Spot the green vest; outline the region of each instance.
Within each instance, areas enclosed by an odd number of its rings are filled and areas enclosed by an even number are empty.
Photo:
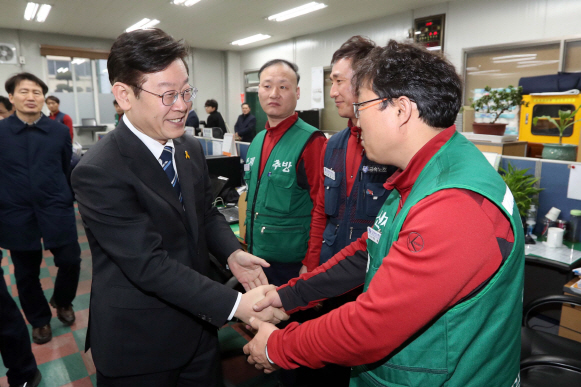
[[[287,263],[300,262],[306,254],[313,205],[308,191],[298,186],[296,172],[298,161],[309,139],[318,130],[307,124],[299,118],[296,123],[287,130],[273,149],[266,163],[263,173],[259,176],[262,148],[267,130],[261,131],[255,138],[248,149],[245,170],[245,180],[248,186],[246,220],[246,240],[249,252],[270,262],[282,262]]]
[[[367,242],[369,261],[364,290],[365,292],[384,259],[389,259],[389,249],[396,240],[407,215],[413,206],[428,195],[445,188],[459,188],[474,191],[486,197],[498,206],[510,220],[515,239],[512,251],[506,261],[480,292],[454,306],[384,359],[375,364],[353,367],[350,387],[369,386],[447,386],[484,386],[507,387],[520,385],[519,371],[524,261],[524,236],[520,216],[512,195],[500,176],[490,165],[479,150],[461,135],[455,132],[451,139],[438,151],[421,172],[400,212],[396,214],[400,198],[399,194],[395,189],[383,205],[372,229],[368,229],[370,237]]]

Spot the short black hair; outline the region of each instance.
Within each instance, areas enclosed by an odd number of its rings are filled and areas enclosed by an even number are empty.
[[[52,100],[53,101],[60,105],[60,99],[55,96],[51,96],[53,95],[46,97],[46,101]]]
[[[208,99],[205,103],[204,107],[212,107],[216,109],[214,110],[218,110],[218,102],[216,100],[212,99]]]
[[[354,35],[341,45],[341,46],[333,55],[331,61],[331,65],[333,65],[340,60],[347,58],[352,60],[351,67],[355,68],[357,64],[371,52],[376,46],[375,42],[365,37],[358,35]]]
[[[27,80],[31,81],[35,83],[41,87],[45,96],[48,91],[48,87],[41,79],[34,75],[30,73],[26,72],[22,72],[11,77],[5,82],[5,87],[6,91],[10,94],[14,94],[15,89],[22,81]]]
[[[117,101],[115,100],[114,99],[113,104],[114,106],[118,106],[119,105]]]
[[[188,54],[188,49],[182,40],[177,41],[171,36],[160,29],[136,30],[121,34],[112,45],[107,64],[110,83],[121,82],[131,86],[136,97],[139,96],[146,75],[162,71],[178,59],[182,60],[189,75],[189,70],[185,59]]]
[[[250,107],[249,103],[244,102],[244,103],[241,104],[241,108],[242,107],[245,105],[247,105],[250,109]]]
[[[283,64],[291,68],[295,74],[297,79],[297,86],[300,80],[300,75],[298,72],[299,68],[296,64],[286,60],[282,59],[274,59],[265,63],[260,69],[258,73],[258,78],[260,79],[261,74],[266,68],[279,64]]]
[[[379,97],[388,99],[380,108],[385,109],[388,103],[393,103],[393,99],[405,96],[416,103],[419,113],[419,117],[428,125],[435,128],[447,128],[453,125],[461,106],[462,96],[462,82],[453,65],[441,55],[431,52],[416,44],[399,43],[391,39],[385,47],[376,47],[358,64],[352,81],[357,94],[361,87],[367,87],[373,90]]]
[[[13,107],[11,102],[10,102],[9,98],[2,96],[0,96],[0,104],[3,104],[7,111],[11,111]]]

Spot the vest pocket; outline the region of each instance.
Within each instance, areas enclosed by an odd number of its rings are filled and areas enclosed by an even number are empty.
[[[290,208],[293,190],[291,189],[295,181],[294,176],[279,174],[274,174],[268,177],[265,200],[265,207],[270,210],[284,214],[288,214],[290,212]]]
[[[324,182],[325,190],[325,213],[330,216],[338,216],[338,203],[340,199],[341,193],[341,187],[340,187],[343,176],[343,173],[337,173],[336,171],[335,176],[335,181],[329,177],[325,176]]]
[[[299,225],[293,226],[277,226],[266,224],[259,224],[255,223],[256,230],[254,235],[261,234],[254,238],[254,248],[253,253],[262,258],[261,252],[265,252],[264,257],[268,257],[268,262],[295,262],[303,259],[307,249],[308,231],[304,227]]]
[[[365,214],[368,216],[375,217],[379,212],[388,195],[386,193],[388,192],[383,185],[383,183],[366,183],[365,186],[364,198],[365,208]]]

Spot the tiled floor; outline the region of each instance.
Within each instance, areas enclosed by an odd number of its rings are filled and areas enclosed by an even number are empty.
[[[53,338],[49,343],[42,345],[32,344],[32,349],[43,377],[40,387],[89,387],[96,386],[95,369],[90,352],[84,353],[85,338],[87,330],[92,272],[92,263],[90,251],[86,236],[77,209],[77,224],[82,261],[80,279],[76,298],[73,303],[76,317],[75,323],[69,327],[63,325],[56,317],[56,311],[52,307],[53,316],[51,323]],[[246,363],[245,357],[237,354],[235,350],[241,348],[248,338],[239,325],[233,324],[223,327],[219,332],[222,353],[224,354],[222,364],[225,387],[275,386],[275,378],[271,376],[265,376],[251,366]],[[40,275],[41,283],[48,300],[52,295],[57,269],[50,251],[45,251]],[[0,262],[5,274],[4,279],[16,303],[20,307],[18,293],[14,276],[14,269],[8,251],[4,250],[4,258]],[[8,387],[6,375],[6,370],[0,358],[0,387]],[[27,324],[30,333],[33,329]]]

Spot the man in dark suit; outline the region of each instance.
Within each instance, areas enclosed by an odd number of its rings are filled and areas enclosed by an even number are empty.
[[[206,277],[210,265],[209,252],[229,268],[247,290],[267,283],[261,266],[269,266],[264,260],[244,252],[223,216],[212,205],[213,195],[202,147],[193,136],[183,136],[186,117],[197,90],[189,85],[186,46],[157,28],[123,33],[113,44],[108,60],[108,70],[113,92],[125,114],[118,127],[88,151],[73,172],[72,180],[93,258],[93,274],[87,347],[91,346],[99,386],[216,386],[219,372],[217,329],[234,316],[248,322],[251,316],[278,321],[273,315],[281,312],[271,309],[267,314],[259,315],[252,311],[252,306],[271,286],[260,287],[241,294]]]
[[[72,193],[67,181],[72,151],[71,138],[67,126],[50,119],[41,113],[48,87],[42,80],[30,73],[20,73],[8,79],[4,85],[17,112],[0,122],[0,212],[0,247],[10,250],[11,257],[15,268],[15,276],[22,308],[27,319],[33,328],[32,335],[34,343],[43,344],[51,340],[52,334],[50,323],[52,314],[42,289],[39,278],[43,247],[53,252],[55,265],[59,268],[50,305],[57,308],[57,316],[65,325],[71,325],[75,320],[72,302],[76,294],[80,270],[80,248],[78,243]]]
[[[192,127],[196,129],[198,129],[200,125],[199,123],[199,119],[194,109],[193,110],[192,108],[187,117],[185,126]]]
[[[205,127],[209,128],[218,127],[222,128],[223,134],[227,133],[227,129],[224,120],[222,116],[218,111],[218,105],[217,101],[213,99],[210,99],[205,102],[205,110],[209,115],[207,118]]]
[[[251,114],[251,110],[249,105],[247,103],[243,103],[241,106],[243,114],[239,116],[235,125],[236,140],[246,142],[251,142],[255,135],[256,120],[255,116]]]

